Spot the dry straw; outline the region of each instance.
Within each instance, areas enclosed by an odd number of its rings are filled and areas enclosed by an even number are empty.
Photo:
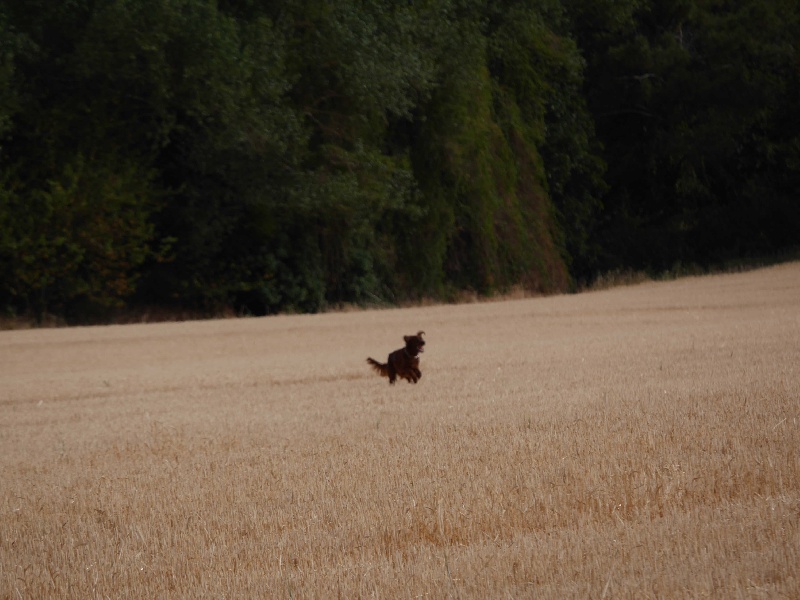
[[[522,598],[798,598],[800,590],[800,263],[751,272],[637,285],[577,295],[491,303],[302,316],[0,333],[0,598]],[[390,386],[365,365],[364,358],[400,346],[403,334],[428,331],[421,383]]]

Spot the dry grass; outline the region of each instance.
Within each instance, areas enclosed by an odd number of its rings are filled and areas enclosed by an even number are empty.
[[[578,295],[470,305],[203,322],[0,332],[0,598],[360,598],[522,598],[798,598],[800,589],[800,262],[746,273],[653,283]],[[368,354],[380,358],[401,344],[401,335],[422,329],[428,333],[421,383],[390,386],[364,364]]]

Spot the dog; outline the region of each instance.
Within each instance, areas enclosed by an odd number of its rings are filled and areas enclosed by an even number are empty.
[[[425,342],[422,337],[425,332],[420,331],[414,336],[404,336],[405,347],[392,352],[388,355],[387,364],[380,363],[372,358],[368,358],[367,362],[382,376],[388,376],[390,384],[394,384],[398,376],[405,379],[410,383],[416,384],[422,376],[419,366],[419,359],[418,355],[424,351]]]

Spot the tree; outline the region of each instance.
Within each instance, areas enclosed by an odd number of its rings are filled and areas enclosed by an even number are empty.
[[[7,304],[25,312],[33,312],[40,322],[46,312],[81,317],[96,309],[119,307],[134,291],[140,267],[151,254],[152,225],[149,221],[151,193],[148,174],[138,171],[137,167],[116,162],[106,157],[99,159],[78,155],[73,162],[64,165],[64,171],[41,188],[13,189],[5,188],[0,199],[0,256],[3,266],[3,291]]]
[[[422,196],[435,211],[431,238],[438,241],[434,252],[425,252],[428,262],[439,256],[444,279],[459,287],[489,292],[520,284],[540,292],[566,288],[568,279],[565,263],[569,259],[563,233],[568,230],[570,247],[579,248],[580,229],[588,225],[578,221],[578,200],[578,166],[589,154],[590,129],[582,131],[584,142],[576,141],[571,149],[581,146],[572,167],[562,160],[567,139],[590,122],[585,119],[548,130],[566,106],[580,107],[576,88],[564,83],[566,78],[578,84],[582,64],[573,44],[558,35],[547,23],[540,4],[521,2],[503,6],[501,11],[489,2],[442,3],[442,24],[426,45],[434,49],[441,80],[428,101],[419,107],[419,126],[413,129],[413,158]],[[561,204],[557,209],[550,194],[551,182]],[[554,167],[551,172],[544,158],[545,148]],[[571,222],[562,227],[558,214]]]
[[[133,292],[139,269],[151,251],[152,227],[149,218],[158,198],[151,187],[152,172],[85,125],[90,121],[81,79],[72,60],[90,10],[86,4],[78,2],[69,9],[42,1],[29,8],[42,10],[41,15],[14,4],[8,18],[15,26],[11,30],[19,51],[4,62],[17,98],[13,110],[4,123],[11,132],[2,148],[2,176],[0,180],[0,256],[3,274],[0,296],[7,309],[33,312],[40,320],[46,311],[69,315],[79,304],[97,307],[117,306]],[[99,119],[90,119],[97,126]]]
[[[563,259],[574,277],[584,278],[594,264],[596,250],[590,243],[591,231],[601,208],[600,200],[605,190],[605,165],[601,157],[601,149],[595,135],[593,120],[584,97],[584,61],[571,34],[566,13],[559,2],[532,2],[520,1],[499,7],[489,3],[490,68],[503,93],[509,94],[518,106],[526,136],[541,156],[536,162],[537,178],[546,179],[546,190],[552,200],[558,230],[555,235]]]
[[[578,41],[589,60],[586,91],[609,167],[604,222],[598,229],[598,244],[604,249],[600,269],[620,266],[661,270],[682,263],[708,264],[775,251],[789,242],[785,227],[797,229],[798,217],[783,182],[796,180],[791,148],[798,131],[796,119],[787,118],[787,107],[795,103],[798,75],[796,50],[791,40],[797,39],[797,7],[792,3],[765,4],[753,1],[699,3],[686,0],[656,0],[616,3],[570,0],[570,10]]]

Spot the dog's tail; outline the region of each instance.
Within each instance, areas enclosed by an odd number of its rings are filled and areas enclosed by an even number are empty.
[[[389,377],[388,364],[382,364],[371,358],[367,358],[367,362],[372,366],[372,368],[382,376]]]

